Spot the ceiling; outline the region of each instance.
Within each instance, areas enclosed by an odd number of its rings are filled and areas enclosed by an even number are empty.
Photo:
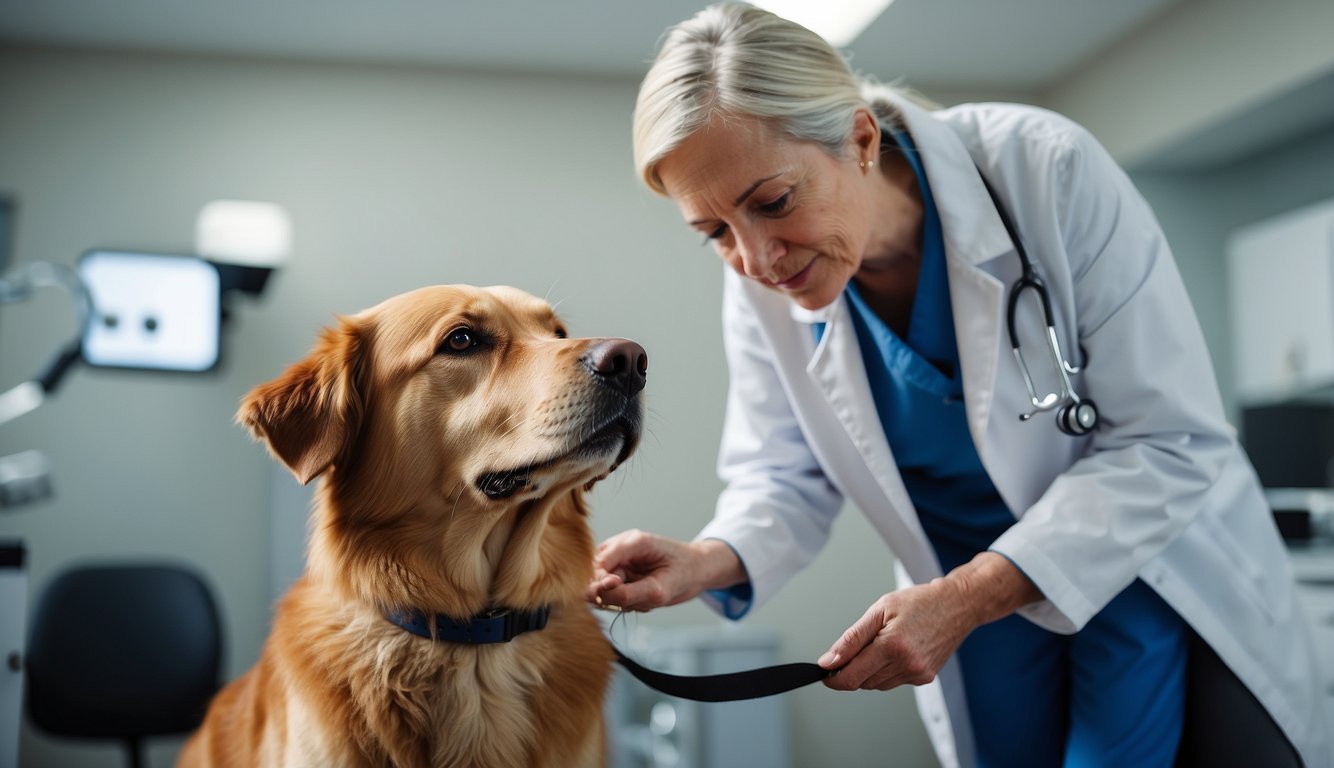
[[[663,29],[688,17],[705,4],[702,0],[230,0],[215,3],[171,0],[0,0],[0,41],[83,47],[151,50],[312,60],[425,65],[501,71],[637,78],[643,75]],[[888,81],[898,79],[923,91],[1035,93],[1056,83],[1092,57],[1172,5],[1176,0],[898,0],[848,48],[854,68]]]
[[[0,0],[0,43],[267,58],[298,61],[424,66],[522,74],[535,73],[638,80],[645,73],[664,29],[696,13],[708,0],[167,0]],[[970,98],[1039,102],[1114,46],[1124,49],[1135,35],[1153,34],[1185,0],[896,0],[846,51],[855,70],[910,86],[946,104]],[[1138,159],[1138,167],[1184,170],[1209,168],[1289,139],[1334,126],[1334,70],[1323,79],[1273,97],[1264,105],[1183,138],[1151,157]]]

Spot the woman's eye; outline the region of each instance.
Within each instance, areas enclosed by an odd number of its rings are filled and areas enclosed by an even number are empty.
[[[787,192],[778,198],[768,203],[757,206],[762,213],[769,214],[775,214],[783,212],[787,207],[791,197],[791,193]]]
[[[711,241],[720,239],[726,232],[727,226],[724,224],[720,224],[717,228],[711,231],[706,235],[704,243]]]
[[[438,351],[444,353],[464,353],[472,350],[480,343],[477,336],[471,328],[461,327],[449,332]]]

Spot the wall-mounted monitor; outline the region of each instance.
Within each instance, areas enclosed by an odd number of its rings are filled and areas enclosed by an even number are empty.
[[[83,361],[94,366],[190,372],[205,372],[215,367],[220,357],[221,291],[218,269],[210,262],[194,256],[156,254],[116,250],[95,250],[84,255],[79,264],[79,272],[92,294],[93,313],[83,339]]]

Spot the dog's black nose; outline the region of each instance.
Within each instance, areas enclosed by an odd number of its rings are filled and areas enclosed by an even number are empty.
[[[583,359],[593,373],[610,386],[623,390],[627,396],[633,396],[645,388],[647,365],[647,353],[638,343],[625,339],[610,339],[594,345],[585,355]]]

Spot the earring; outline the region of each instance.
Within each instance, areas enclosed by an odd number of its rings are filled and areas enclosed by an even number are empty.
[[[863,161],[859,161],[859,167],[863,169],[873,169],[875,164],[874,160],[865,160]]]

